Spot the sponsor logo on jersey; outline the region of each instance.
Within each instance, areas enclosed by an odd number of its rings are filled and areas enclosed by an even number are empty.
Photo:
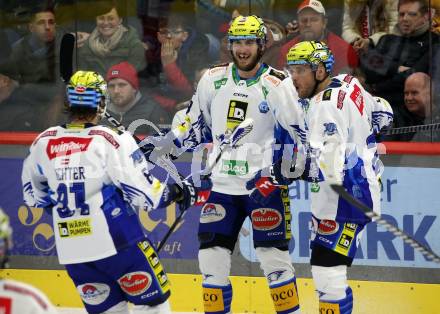
[[[339,224],[335,221],[331,220],[321,220],[319,223],[318,229],[318,233],[324,235],[329,235],[333,234],[337,232],[339,228]]]
[[[261,231],[266,231],[274,229],[278,227],[282,221],[282,217],[280,213],[276,210],[268,208],[260,208],[252,211],[251,216],[252,224],[254,229]]]
[[[278,86],[280,84],[280,80],[277,79],[271,76],[265,76],[265,78],[275,86]]]
[[[245,175],[248,173],[249,169],[248,163],[247,161],[237,160],[222,160],[222,164],[220,172],[223,173],[230,175]]]
[[[11,314],[12,312],[12,298],[10,297],[0,297],[0,313],[5,314]]]
[[[292,312],[290,311],[299,306],[298,294],[297,293],[296,288],[293,282],[274,288],[270,289],[271,296],[274,303],[275,308],[276,312]]]
[[[58,224],[58,228],[60,237],[70,237],[83,236],[87,236],[92,234],[92,230],[91,221],[88,217],[84,219],[80,219],[63,222],[59,222]]]
[[[87,151],[89,145],[93,138],[66,137],[60,137],[62,138],[51,139],[49,140],[46,148],[46,152],[50,160],[51,160],[57,157],[66,156]]]
[[[335,303],[328,303],[320,301],[319,304],[319,313],[322,314],[341,314],[339,304]]]
[[[343,108],[343,104],[346,94],[346,92],[342,90],[339,90],[338,93],[337,104],[337,108],[341,110]]]
[[[106,300],[110,293],[110,288],[108,285],[100,283],[85,283],[77,286],[77,290],[82,300],[87,304],[92,305],[96,305],[100,304]]]
[[[101,130],[92,130],[87,134],[92,135],[98,135],[103,137],[112,145],[116,148],[117,148],[120,146],[119,144],[111,134],[105,131]]]
[[[248,103],[240,101],[235,100],[231,100],[229,104],[229,106],[227,116],[227,129],[233,129],[239,124],[245,120],[247,109]]]
[[[322,100],[325,101],[327,101],[331,99],[331,97],[332,89],[328,89],[324,91],[322,96]]]
[[[343,81],[349,84],[351,83],[354,77],[350,75],[346,75],[343,79]]]
[[[246,98],[249,96],[247,95],[242,93],[234,92],[233,95],[234,96]]]
[[[324,135],[332,136],[333,135],[337,132],[337,127],[335,123],[330,122],[322,124],[324,125]]]
[[[224,303],[223,298],[222,289],[216,288],[209,288],[203,287],[203,294],[204,308],[206,312],[224,312]]]
[[[226,85],[226,83],[228,79],[226,78],[222,78],[222,79],[214,81],[214,84],[215,90],[222,88],[220,87]]]
[[[200,216],[200,223],[209,223],[219,221],[224,219],[226,215],[226,211],[224,207],[223,206],[219,204],[207,203],[202,208]]]
[[[126,293],[132,296],[136,296],[142,294],[151,286],[152,282],[152,278],[149,273],[145,272],[137,271],[139,272],[132,272],[125,275],[118,279],[118,282],[122,290]]]
[[[269,107],[267,101],[266,102],[265,100],[261,102],[258,107],[260,112],[263,113],[267,113],[269,111]]]
[[[362,115],[363,115],[364,101],[364,99],[361,90],[359,86],[355,84],[352,92],[350,95],[350,97],[353,102],[356,106],[361,114]]]
[[[130,156],[132,159],[135,165],[142,163],[145,159],[144,155],[140,149],[138,149],[134,151]]]

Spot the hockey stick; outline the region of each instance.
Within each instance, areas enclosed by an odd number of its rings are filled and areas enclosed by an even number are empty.
[[[202,173],[209,174],[218,162],[220,159],[225,149],[234,148],[243,137],[250,133],[253,128],[253,120],[249,118],[239,124],[229,135],[225,135],[224,138],[220,138],[221,142],[219,146],[219,151],[213,163],[205,168],[204,172]],[[173,232],[177,225],[183,217],[183,216],[186,211],[181,211],[163,238],[159,243],[157,248],[157,252],[159,252]]]
[[[347,192],[343,186],[335,184],[331,184],[331,188],[339,195],[349,203],[354,206],[361,210],[366,216],[373,220],[377,224],[382,226],[390,232],[395,236],[400,237],[407,244],[419,252],[428,259],[440,264],[440,257],[430,249],[425,246],[409,235],[397,227],[393,225],[374,212],[371,208],[361,202]]]
[[[440,123],[432,123],[434,124],[419,125],[396,128],[393,128],[387,131],[385,135],[393,135],[409,133],[413,133],[421,131],[425,132],[430,131],[435,131],[440,130]]]

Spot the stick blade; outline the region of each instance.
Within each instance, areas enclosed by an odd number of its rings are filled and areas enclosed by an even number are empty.
[[[73,52],[75,44],[75,37],[72,33],[68,33],[63,35],[60,46],[60,75],[64,83],[68,83],[73,73]]]

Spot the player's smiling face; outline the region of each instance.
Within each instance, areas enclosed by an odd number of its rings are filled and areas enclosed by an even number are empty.
[[[255,39],[245,39],[241,40],[234,40],[231,47],[233,60],[238,69],[244,71],[251,71],[255,68],[258,63],[259,59],[259,47]]]
[[[315,74],[311,69],[310,65],[304,64],[297,65],[289,65],[288,70],[291,76],[294,85],[297,90],[298,94],[300,98],[307,98],[311,97],[313,92],[315,88],[316,81],[315,80]]]

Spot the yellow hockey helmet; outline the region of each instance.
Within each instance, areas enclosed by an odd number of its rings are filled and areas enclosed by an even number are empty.
[[[286,57],[287,59],[287,65],[306,64],[310,65],[312,68],[312,70],[316,70],[319,64],[323,63],[325,67],[327,73],[331,73],[334,63],[334,57],[331,51],[325,43],[317,41],[304,41],[298,43],[290,48]]]
[[[262,40],[264,43],[266,39],[266,34],[267,30],[263,20],[259,17],[255,15],[249,16],[239,16],[234,19],[231,24],[228,31],[228,40],[231,41],[245,39],[253,39]]]
[[[90,71],[80,71],[75,72],[71,78],[67,86],[67,95],[70,107],[88,107],[94,109],[98,109],[103,99],[106,104],[107,96],[107,85],[104,79],[101,75],[96,72]]]

